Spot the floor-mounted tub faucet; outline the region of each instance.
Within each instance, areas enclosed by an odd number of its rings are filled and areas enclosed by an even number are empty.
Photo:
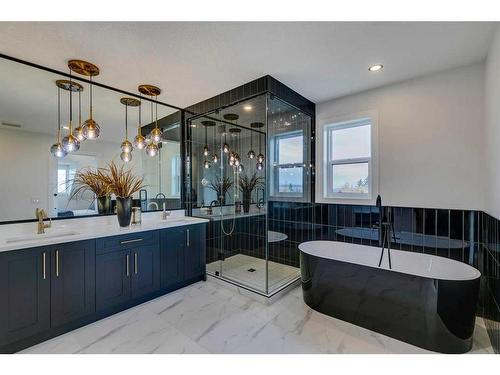
[[[387,249],[389,265],[389,269],[392,269],[391,258],[391,252],[390,254],[391,246],[392,223],[391,221],[392,217],[390,208],[387,210],[388,214],[386,217],[385,212],[386,211],[382,205],[381,197],[378,194],[376,202],[379,214],[379,243],[381,247],[381,253],[378,265],[379,268],[382,262],[386,243],[387,240]]]

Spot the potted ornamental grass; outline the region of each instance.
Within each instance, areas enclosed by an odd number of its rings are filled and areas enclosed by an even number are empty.
[[[226,203],[226,196],[229,190],[233,185],[233,181],[228,177],[225,177],[221,179],[220,177],[216,176],[214,180],[209,183],[208,188],[209,188],[215,192],[220,203],[223,207]]]
[[[70,180],[68,186],[73,186],[69,198],[70,200],[75,199],[79,197],[83,197],[87,192],[91,192],[93,196],[93,200],[97,200],[98,212],[100,214],[106,214],[111,212],[111,190],[105,179],[103,179],[103,174],[106,172],[101,169],[84,168],[76,172],[74,178]]]

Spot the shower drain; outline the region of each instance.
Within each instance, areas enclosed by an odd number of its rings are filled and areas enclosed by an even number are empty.
[[[247,270],[249,271],[247,272],[254,272],[257,270],[253,268],[251,268]]]

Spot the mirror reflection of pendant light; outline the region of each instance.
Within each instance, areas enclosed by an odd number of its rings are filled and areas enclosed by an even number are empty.
[[[209,127],[213,127],[217,124],[213,121],[209,120],[203,120],[205,121],[201,121],[201,123],[204,127],[205,133],[204,145],[203,150],[203,154],[205,157],[204,163],[203,164],[205,169],[206,169],[210,168],[211,164],[209,160],[207,160],[208,154],[209,156],[208,141],[208,129]]]
[[[121,144],[121,148],[122,152],[120,155],[121,161],[128,162],[132,160],[132,153],[133,147],[132,143],[128,139],[128,107],[131,106],[135,107],[140,106],[140,101],[134,98],[125,97],[120,99],[120,101],[125,107],[125,138]]]
[[[81,132],[83,137],[87,139],[95,139],[99,137],[100,133],[100,127],[97,123],[93,118],[93,92],[92,77],[99,75],[100,72],[97,66],[89,62],[81,60],[71,60],[67,62],[70,70],[79,74],[89,77],[90,82],[89,87],[90,102],[89,115],[89,119],[86,120],[81,127]]]
[[[146,142],[148,143],[145,150],[147,155],[153,157],[157,155],[159,151],[159,148],[157,144],[161,141],[161,130],[157,126],[157,111],[156,112],[156,120],[155,127],[146,137]],[[160,93],[161,93],[161,89],[153,85],[143,84],[138,87],[138,91],[142,94],[148,96],[152,99],[155,97],[155,101]],[[151,116],[151,123],[153,123],[153,101],[150,102]],[[156,104],[156,109],[157,110],[157,103]]]
[[[60,103],[60,92],[61,88],[58,84],[58,107],[57,111],[58,121],[58,125],[56,143],[51,146],[50,151],[53,156],[58,158],[62,158],[66,156],[68,154],[67,153],[62,146],[61,141],[60,132],[61,134]]]
[[[69,116],[68,131],[68,135],[62,139],[62,145],[65,151],[69,153],[78,151],[80,147],[80,142],[73,134],[73,129],[72,125],[73,117],[73,103],[72,101],[73,91],[79,91],[83,90],[83,87],[77,83],[72,82],[70,74],[70,80],[66,82],[66,88],[69,92]]]
[[[229,152],[231,151],[229,146],[226,141],[226,131],[224,134],[224,139],[223,152],[227,154],[230,153],[230,160],[234,161],[234,154]],[[239,115],[232,113],[228,113],[223,115],[224,120],[229,121],[236,121],[239,117]],[[232,155],[232,159],[231,157]]]
[[[214,164],[217,164],[218,162],[218,157],[216,152],[217,148],[216,128],[215,123],[215,121],[214,123],[213,130],[214,128],[213,137],[213,148],[214,152],[212,156],[212,160]]]
[[[261,170],[264,168],[263,162],[264,160],[264,156],[261,152],[261,135],[259,132],[259,153],[257,157],[257,160],[256,169],[260,171]]]
[[[229,131],[234,137],[235,149],[238,150],[231,154],[232,158],[232,164],[230,165],[234,165],[236,167],[237,167],[241,164],[241,160],[239,155],[237,151],[238,151],[240,147],[239,136],[241,132],[241,129],[234,127],[236,128],[230,128]]]
[[[140,150],[144,149],[146,146],[146,139],[142,134],[142,101],[140,101],[139,108],[139,122],[138,126],[137,135],[135,136],[133,144],[134,144],[134,147]]]

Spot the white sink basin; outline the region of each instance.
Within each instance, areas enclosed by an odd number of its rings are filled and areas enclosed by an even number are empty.
[[[74,236],[80,234],[77,232],[71,231],[69,232],[47,233],[34,236],[28,236],[18,237],[6,239],[5,243],[10,244],[10,243],[27,242],[37,241],[45,239],[49,239],[63,237]]]

